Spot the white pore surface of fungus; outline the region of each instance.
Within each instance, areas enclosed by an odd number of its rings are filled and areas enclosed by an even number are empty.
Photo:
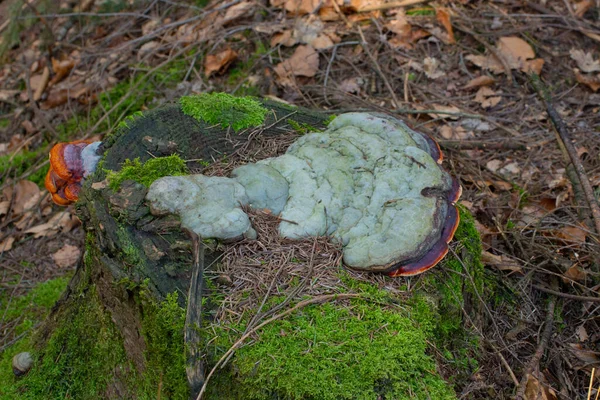
[[[442,193],[451,190],[451,178],[432,157],[427,142],[423,136],[411,130],[401,121],[388,117],[364,113],[350,113],[341,115],[331,122],[327,130],[303,136],[290,146],[285,155],[240,167],[233,171],[232,178],[207,178],[200,175],[162,178],[152,184],[147,197],[153,208],[180,214],[183,226],[193,230],[201,237],[228,238],[239,237],[251,230],[250,222],[239,206],[246,204],[258,208],[266,208],[282,218],[279,228],[280,235],[292,239],[328,235],[342,243],[344,264],[354,268],[369,270],[382,270],[398,262],[417,259],[425,254],[440,237],[449,202],[442,196],[426,196],[422,193]]]

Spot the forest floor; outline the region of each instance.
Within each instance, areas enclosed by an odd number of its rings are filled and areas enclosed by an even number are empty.
[[[72,208],[53,206],[43,186],[49,150],[55,142],[103,136],[113,131],[128,116],[189,94],[214,91],[271,98],[309,108],[334,111],[367,110],[391,113],[438,140],[445,154],[444,166],[463,184],[462,204],[475,216],[484,247],[485,272],[500,278],[511,300],[500,306],[485,306],[485,317],[472,328],[480,334],[483,352],[476,373],[455,387],[461,399],[510,398],[519,392],[529,399],[596,398],[600,385],[600,326],[599,221],[589,210],[600,194],[600,4],[596,1],[395,1],[373,0],[135,1],[131,0],[29,1],[0,0],[0,325],[0,353],[36,327],[62,290],[82,254],[85,234]],[[545,103],[535,87],[537,73],[552,98]],[[553,127],[562,125],[571,138],[561,140]],[[583,167],[579,174],[570,170],[572,163]]]

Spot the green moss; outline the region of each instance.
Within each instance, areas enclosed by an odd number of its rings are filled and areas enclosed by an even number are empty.
[[[148,392],[157,394],[159,390],[159,381],[156,377],[161,376],[160,391],[161,397],[172,399],[188,399],[189,393],[185,369],[184,338],[185,310],[178,305],[178,296],[176,292],[169,294],[163,302],[159,303],[154,302],[148,294],[142,292],[140,297],[145,311],[142,323],[142,333],[146,341],[147,349],[145,354],[147,363],[147,370],[152,372],[146,376],[147,385],[152,389]]]
[[[123,255],[123,261],[131,266],[139,266],[143,264],[143,259],[137,247],[133,243],[128,232],[125,228],[121,226],[116,233],[119,239]]]
[[[60,322],[42,350],[34,354],[36,363],[28,375],[19,381],[13,378],[10,386],[5,387],[1,398],[38,399],[61,399],[66,398],[89,399],[99,398],[113,377],[115,367],[126,360],[123,346],[110,317],[102,310],[95,288],[91,287],[67,312],[60,315]]]
[[[24,150],[14,154],[7,154],[0,157],[0,185],[4,183],[3,177],[18,177],[22,175],[39,162],[48,158],[48,150],[46,146],[41,146],[40,148],[31,151],[27,150]],[[40,186],[42,186],[47,170],[46,168],[43,168],[28,176],[28,179],[34,182]]]
[[[320,132],[320,130],[306,123],[300,123],[292,119],[287,119],[286,122],[293,128],[296,133],[300,134],[304,134],[312,132]]]
[[[196,119],[212,125],[220,125],[224,128],[230,126],[236,131],[261,125],[263,123],[268,110],[262,106],[260,102],[249,97],[236,97],[223,93],[207,93],[194,96],[185,96],[180,99],[182,110],[185,114],[191,116]]]
[[[425,8],[420,8],[409,10],[405,13],[408,15],[413,16],[431,16],[436,14],[436,12],[433,8],[427,7]]]
[[[10,119],[4,118],[0,118],[0,129],[4,129],[8,127],[10,124]]]
[[[391,306],[389,294],[371,285],[363,283],[356,286],[366,290],[365,298],[353,300],[347,305],[332,302],[305,307],[287,318],[270,323],[258,332],[253,342],[237,350],[228,370],[221,370],[209,385],[209,398],[248,399],[370,399],[380,398],[397,399],[456,399],[452,387],[437,375],[435,362],[427,353],[427,343],[433,332],[433,324],[427,322],[433,312],[429,304],[420,301],[419,308],[407,306],[402,308]],[[245,329],[245,318],[239,326],[210,325],[204,333],[208,343],[207,352],[213,363],[226,351]],[[286,298],[282,296],[270,299],[266,305],[273,306]]]
[[[137,158],[132,161],[127,159],[119,172],[111,171],[106,171],[109,182],[109,187],[114,190],[118,190],[122,182],[126,180],[133,180],[148,187],[157,179],[166,176],[172,176],[185,175],[189,173],[184,161],[177,154],[166,157],[151,158],[142,164]]]

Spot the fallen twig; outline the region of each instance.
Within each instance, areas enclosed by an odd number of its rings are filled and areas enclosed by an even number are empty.
[[[543,292],[561,297],[570,299],[575,300],[589,302],[595,302],[600,303],[600,297],[596,297],[582,296],[565,293],[557,291],[538,285],[531,285],[535,288]]]
[[[545,322],[545,327],[536,351],[528,363],[523,373],[517,393],[515,396],[515,400],[524,400],[524,397],[528,376],[532,374],[535,369],[539,368],[539,363],[544,353],[553,329],[554,317],[554,313],[557,297],[551,296],[548,301],[547,312]]]
[[[546,107],[546,110],[555,128],[556,137],[564,157],[566,161],[571,163],[573,166],[591,212],[597,234],[600,235],[600,207],[595,199],[594,192],[581,161],[573,144],[573,140],[565,124],[553,105],[551,96],[546,87],[537,74],[530,74],[529,79],[538,94],[541,98]],[[594,270],[598,271],[598,265],[596,265]]]

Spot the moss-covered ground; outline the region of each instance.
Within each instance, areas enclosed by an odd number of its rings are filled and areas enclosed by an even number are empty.
[[[109,187],[114,190],[118,189],[123,181],[128,180],[133,180],[147,187],[149,187],[156,179],[167,176],[176,176],[185,175],[189,173],[184,160],[176,155],[170,155],[172,156],[152,158],[143,163],[138,159],[128,160],[124,163],[120,171],[107,171],[107,177],[109,181]]]

